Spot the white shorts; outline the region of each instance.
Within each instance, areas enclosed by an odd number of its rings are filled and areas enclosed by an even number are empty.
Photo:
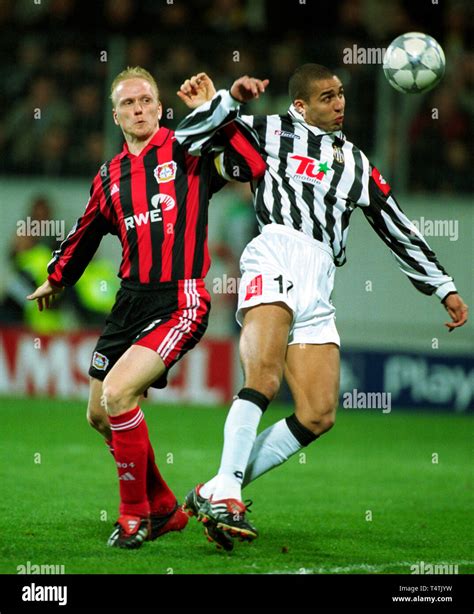
[[[334,343],[340,346],[340,338],[335,325],[335,308],[330,299],[334,283],[335,267],[331,250],[324,244],[314,240],[300,232],[282,225],[270,224],[264,226],[261,234],[249,243],[241,256],[240,265],[242,276],[239,289],[238,306],[236,317],[238,324],[243,325],[243,310],[261,304],[283,302],[293,311],[293,319],[289,334],[288,344],[315,344]]]

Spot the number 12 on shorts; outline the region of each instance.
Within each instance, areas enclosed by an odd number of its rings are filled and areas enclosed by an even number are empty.
[[[278,282],[279,286],[279,293],[284,293],[284,284],[283,275],[280,275],[277,277],[273,279]],[[287,295],[292,288],[293,288],[293,283],[287,279],[287,284],[286,291]]]

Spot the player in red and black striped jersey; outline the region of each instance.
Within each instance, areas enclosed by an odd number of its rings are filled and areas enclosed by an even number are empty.
[[[150,387],[164,387],[168,369],[200,340],[207,327],[210,299],[203,280],[210,266],[207,244],[207,221],[209,198],[230,180],[249,181],[262,175],[266,167],[257,150],[252,130],[237,122],[228,122],[240,104],[257,96],[264,91],[266,83],[246,76],[236,80],[227,98],[217,105],[213,125],[219,129],[214,140],[201,149],[199,156],[193,155],[176,138],[173,131],[161,126],[162,107],[156,82],[147,71],[137,66],[118,74],[111,87],[114,121],[122,130],[126,141],[122,152],[102,166],[94,179],[86,208],[48,265],[48,279],[28,299],[38,301],[39,309],[48,308],[51,296],[79,279],[96,251],[103,236],[108,233],[117,235],[122,245],[122,260],[119,272],[122,282],[115,304],[92,356],[88,416],[89,423],[104,436],[117,464],[120,488],[120,515],[108,544],[124,548],[139,548],[145,539],[153,539],[171,530],[181,530],[187,524],[187,515],[179,508],[175,497],[157,468],[143,413],[139,406],[140,397]],[[204,100],[202,87],[189,104],[199,106]]]

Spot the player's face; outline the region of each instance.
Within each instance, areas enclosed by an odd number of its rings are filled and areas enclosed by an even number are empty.
[[[120,126],[126,138],[140,141],[145,140],[154,134],[159,127],[159,120],[161,119],[162,107],[152,86],[147,80],[139,78],[132,78],[120,82],[114,91],[113,97],[114,103],[113,115],[115,123]]]
[[[314,81],[311,95],[309,101],[298,100],[294,101],[294,105],[301,113],[308,124],[315,126],[327,132],[331,132],[341,130],[343,125],[345,104],[344,90],[341,81],[335,76],[330,78]]]

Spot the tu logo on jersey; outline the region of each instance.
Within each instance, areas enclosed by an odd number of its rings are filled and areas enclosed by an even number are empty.
[[[332,172],[332,169],[328,167],[328,162],[320,162],[313,158],[307,156],[295,155],[290,155],[288,160],[298,162],[298,166],[294,171],[293,178],[299,181],[311,183],[315,184],[321,182],[328,172]]]

